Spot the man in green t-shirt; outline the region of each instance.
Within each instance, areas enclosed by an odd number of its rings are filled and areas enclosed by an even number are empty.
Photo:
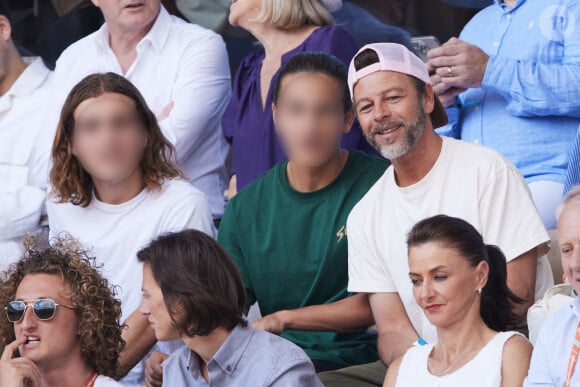
[[[354,119],[347,83],[347,71],[341,62],[328,55],[320,53],[303,53],[295,56],[282,67],[275,85],[273,115],[278,138],[290,160],[278,164],[231,200],[221,222],[218,240],[235,261],[243,276],[249,306],[257,301],[264,317],[254,323],[255,327],[279,334],[303,348],[313,361],[318,372],[377,360],[376,336],[367,333],[367,328],[374,323],[366,295],[352,295],[347,292],[348,270],[346,218],[353,207],[386,170],[388,162],[378,157],[340,149],[341,136],[349,131]]]

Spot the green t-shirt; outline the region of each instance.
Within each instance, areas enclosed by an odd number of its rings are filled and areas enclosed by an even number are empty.
[[[218,240],[235,261],[243,277],[249,305],[258,301],[263,316],[285,309],[292,309],[333,302],[347,297],[348,269],[346,228],[346,220],[351,210],[386,170],[388,162],[380,158],[351,150],[346,165],[337,178],[327,187],[311,193],[301,193],[292,189],[287,182],[286,171],[287,161],[277,164],[263,176],[236,195],[229,204],[221,221]],[[367,363],[377,360],[376,337],[365,332],[349,333],[298,331],[286,331],[281,335],[304,349],[311,359],[333,362],[344,366]]]

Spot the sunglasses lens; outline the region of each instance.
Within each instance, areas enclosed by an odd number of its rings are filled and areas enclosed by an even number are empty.
[[[50,299],[39,299],[34,302],[34,312],[38,319],[43,320],[47,320],[53,318],[55,314],[56,306],[54,301]]]
[[[25,311],[25,305],[23,302],[17,301],[13,301],[8,303],[8,305],[6,309],[7,313],[7,317],[10,322],[17,322],[21,320]]]

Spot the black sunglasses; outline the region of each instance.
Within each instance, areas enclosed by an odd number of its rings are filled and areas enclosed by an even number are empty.
[[[13,301],[9,302],[7,307],[5,307],[7,318],[10,322],[15,323],[20,322],[23,318],[28,307],[32,306],[33,311],[37,319],[43,321],[52,319],[55,315],[57,306],[61,306],[75,311],[75,308],[60,304],[56,304],[54,299],[44,298],[42,299],[23,301]]]

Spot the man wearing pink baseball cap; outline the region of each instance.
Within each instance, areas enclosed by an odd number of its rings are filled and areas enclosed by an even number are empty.
[[[368,294],[379,336],[378,347],[382,362],[321,374],[321,379],[326,386],[369,386],[382,385],[387,365],[400,356],[411,346],[437,341],[436,331],[414,299],[407,258],[406,236],[414,224],[428,217],[441,214],[462,218],[472,224],[484,237],[485,243],[499,246],[507,257],[508,287],[526,302],[514,306],[514,310],[524,319],[527,309],[553,282],[548,260],[543,256],[547,251],[549,239],[533,203],[527,185],[515,167],[495,151],[473,144],[439,136],[433,128],[446,124],[448,117],[433,90],[426,65],[405,47],[391,42],[366,45],[356,54],[350,65],[348,81],[357,116],[366,139],[393,164],[353,209],[347,221],[349,272],[349,292]],[[437,294],[438,302],[442,304],[441,313],[446,313],[445,298]]]

